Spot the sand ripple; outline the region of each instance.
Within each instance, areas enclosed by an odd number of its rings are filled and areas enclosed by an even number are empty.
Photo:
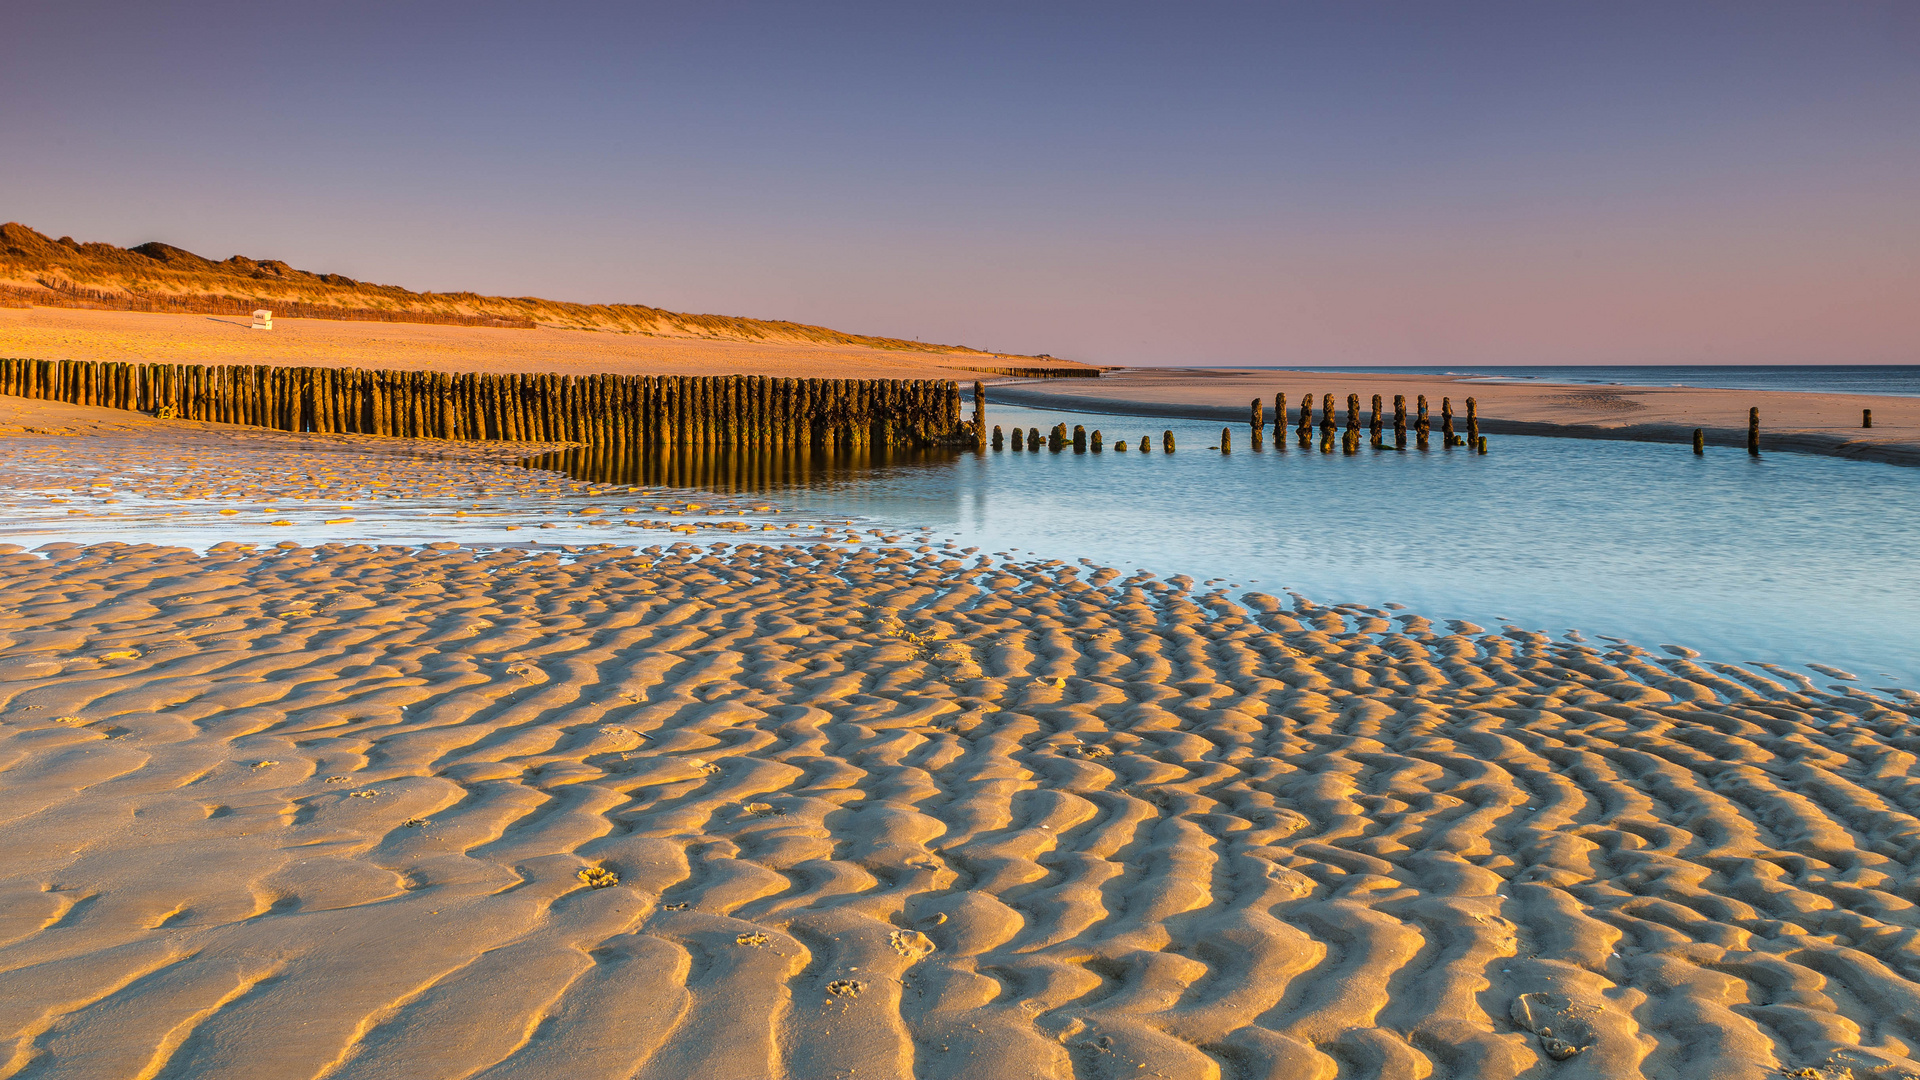
[[[1920,813],[1914,695],[1521,632],[1445,632],[1409,615],[1208,593],[1056,563],[985,566],[932,552],[754,548],[535,554],[330,547],[253,553],[107,546],[0,555],[0,819],[8,839],[0,888],[0,1076],[173,1077],[1514,1077],[1915,1076],[1920,1029]]]

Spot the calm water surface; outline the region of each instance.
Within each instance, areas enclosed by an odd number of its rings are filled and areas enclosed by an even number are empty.
[[[20,490],[0,499],[0,539],[33,546],[52,540],[132,540],[206,547],[218,540],[549,545],[817,541],[915,544],[950,540],[962,548],[1113,566],[1328,602],[1399,603],[1432,618],[1684,645],[1718,661],[1819,662],[1853,670],[1871,685],[1920,686],[1920,470],[1792,453],[1753,458],[1719,447],[1699,459],[1679,445],[1497,436],[1486,457],[1455,451],[1252,451],[1238,425],[1234,454],[1217,452],[1218,423],[991,409],[988,423],[1046,429],[1059,420],[1105,432],[1107,452],[945,452],[872,456],[685,451],[633,457],[602,448],[559,455],[538,464],[575,477],[537,496],[365,501],[340,525],[326,504],[79,500]],[[670,516],[654,508],[678,490],[708,506]],[[1151,433],[1154,453],[1116,452],[1111,443]],[[1171,456],[1158,451],[1159,432],[1172,427],[1181,449]]]
[[[802,481],[712,458],[696,467],[681,458],[679,479],[701,486],[765,489],[802,514],[857,518],[892,527],[926,525],[963,546],[1215,580],[1281,595],[1289,589],[1322,601],[1404,604],[1429,617],[1622,637],[1640,644],[1678,643],[1722,661],[1821,662],[1849,668],[1871,683],[1889,672],[1903,686],[1920,682],[1920,562],[1920,470],[1800,454],[1764,456],[1717,448],[1698,459],[1685,446],[1501,436],[1484,457],[1460,450],[1339,452],[1250,450],[1245,426],[1235,427],[1236,452],[1219,453],[1217,424],[991,408],[988,424],[1045,428],[1062,421],[1104,431],[1106,453],[1003,452],[905,457],[883,468],[817,469]],[[1159,432],[1172,427],[1180,448],[1173,456],[1158,452]],[[1154,435],[1154,453],[1132,450],[1145,433]]]

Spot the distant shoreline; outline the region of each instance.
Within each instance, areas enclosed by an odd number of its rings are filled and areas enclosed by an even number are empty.
[[[1319,412],[1324,394],[1333,393],[1344,426],[1348,393],[1360,393],[1363,411],[1378,393],[1391,425],[1392,394],[1405,395],[1410,418],[1419,394],[1427,394],[1437,428],[1442,397],[1452,397],[1463,427],[1466,397],[1478,399],[1481,433],[1686,444],[1698,427],[1711,447],[1745,447],[1747,408],[1762,408],[1762,451],[1810,453],[1920,468],[1920,397],[1695,387],[1475,382],[1471,376],[1293,369],[1133,369],[1070,385],[1048,380],[1046,390],[1034,389],[1035,381],[998,381],[986,388],[989,402],[1092,413],[1248,423],[1250,398],[1261,397],[1269,426],[1274,393],[1287,393],[1290,415],[1296,416],[1301,391],[1311,388]],[[1861,409],[1873,410],[1874,428],[1860,428]]]

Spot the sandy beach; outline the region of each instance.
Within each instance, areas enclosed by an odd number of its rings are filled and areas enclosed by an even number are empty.
[[[1029,357],[962,352],[914,351],[846,345],[669,336],[541,327],[533,330],[276,318],[272,331],[252,331],[248,319],[229,316],[103,311],[46,307],[0,308],[0,355],[49,359],[192,364],[255,364],[413,370],[697,375],[738,374],[809,378],[970,379],[989,377],[968,365],[1020,367],[1083,366]]]
[[[1920,1077],[1915,693],[1648,648],[1428,621],[1408,610],[1340,605],[916,542],[743,542],[614,547],[56,545],[0,549],[0,810],[7,827],[0,976],[11,1041],[0,1076],[151,1077],[1340,1077]],[[404,441],[179,426],[82,407],[14,402],[12,445],[53,441],[12,484],[132,483],[82,450],[130,436],[206,461],[196,482],[150,482],[144,497],[186,496],[247,481],[282,501],[377,490],[397,503],[510,482],[502,445],[469,444],[467,458],[408,454]]]
[[[1135,368],[1109,372],[1098,379],[1029,381],[993,386],[989,400],[1046,408],[1207,419],[1246,425],[1251,399],[1262,398],[1271,424],[1273,395],[1284,392],[1296,413],[1304,394],[1313,393],[1318,417],[1322,395],[1333,394],[1343,424],[1348,393],[1360,394],[1364,412],[1379,393],[1390,424],[1393,395],[1405,395],[1410,417],[1419,394],[1428,396],[1437,431],[1442,397],[1452,397],[1456,412],[1464,417],[1466,397],[1477,399],[1482,432],[1685,443],[1701,427],[1711,445],[1745,446],[1749,408],[1761,408],[1763,449],[1819,453],[1905,465],[1920,465],[1920,398],[1886,396],[1773,392],[1703,388],[1484,383],[1459,377],[1368,373]],[[1872,409],[1873,428],[1862,429],[1862,409]]]

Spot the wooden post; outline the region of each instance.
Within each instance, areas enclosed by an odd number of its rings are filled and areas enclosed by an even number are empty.
[[[1250,407],[1250,425],[1251,444],[1254,450],[1260,449],[1264,427],[1263,402],[1260,398],[1251,400]]]
[[[985,420],[984,385],[980,380],[973,383],[974,404],[973,417],[976,448],[984,448],[986,435]]]
[[[1150,453],[1152,448],[1150,436],[1143,436],[1137,442],[1139,452],[1146,453]]]
[[[1222,431],[1221,440],[1219,448],[1223,454],[1231,454],[1231,432],[1230,427],[1223,427]]]
[[[1313,427],[1312,415],[1314,404],[1314,395],[1309,393],[1303,396],[1297,428],[1303,437],[1308,435]]]
[[[1337,430],[1337,422],[1333,394],[1323,394],[1321,410],[1321,428],[1324,440]]]
[[[1703,429],[1699,428],[1694,428],[1692,434],[1692,443],[1693,453],[1697,456],[1704,455],[1704,450],[1705,446]]]
[[[1456,444],[1455,432],[1453,424],[1453,412],[1450,397],[1443,396],[1442,405],[1442,425],[1443,447],[1450,449]]]
[[[1075,453],[1086,453],[1088,448],[1087,433],[1083,425],[1075,425],[1073,430],[1072,445]]]
[[[1382,430],[1382,396],[1374,393],[1371,397],[1371,410],[1369,420],[1369,430],[1377,443]]]
[[[1418,448],[1422,450],[1428,449],[1428,440],[1431,426],[1428,403],[1425,395],[1417,395],[1417,414],[1415,424],[1415,429]]]
[[[1282,393],[1276,393],[1274,401],[1274,411],[1275,415],[1273,436],[1277,449],[1284,449],[1286,444],[1285,435],[1285,429],[1288,421],[1287,412],[1286,395]]]
[[[992,431],[992,440],[991,445],[993,450],[998,451],[1002,450],[1003,446],[1003,437],[1000,425],[994,425]],[[1016,441],[1014,449],[1019,449],[1018,442],[1019,434],[1018,429],[1015,429],[1014,437]]]
[[[1098,453],[1103,451],[1103,438],[1102,433],[1099,429],[1095,429],[1090,436],[1090,445],[1093,452]]]
[[[1015,426],[1012,431],[1011,442],[1011,449],[1015,451],[1020,451],[1024,449],[1024,435],[1022,430]]]
[[[1028,448],[1029,452],[1037,452],[1042,449],[1043,443],[1037,427],[1030,427],[1028,430]]]
[[[1479,447],[1480,439],[1477,414],[1477,403],[1475,398],[1471,397],[1466,399],[1467,411],[1468,439],[1470,446]]]
[[[1407,427],[1406,401],[1404,395],[1395,394],[1394,399],[1394,433],[1395,445],[1397,449],[1404,449],[1406,441]]]
[[[1868,429],[1872,427],[1872,410],[1869,408],[1862,411],[1862,429]]]
[[[1357,394],[1350,393],[1347,398],[1347,431],[1352,432],[1357,432],[1359,425],[1360,400]]]
[[[1175,451],[1175,439],[1174,434],[1170,429],[1164,431],[1162,440],[1164,453],[1172,453]]]
[[[1748,451],[1750,455],[1756,457],[1760,455],[1759,438],[1760,424],[1758,407],[1752,407],[1749,413],[1748,436]]]
[[[1478,454],[1483,455],[1487,454],[1487,441],[1485,436],[1477,436],[1474,441],[1475,448]]]

